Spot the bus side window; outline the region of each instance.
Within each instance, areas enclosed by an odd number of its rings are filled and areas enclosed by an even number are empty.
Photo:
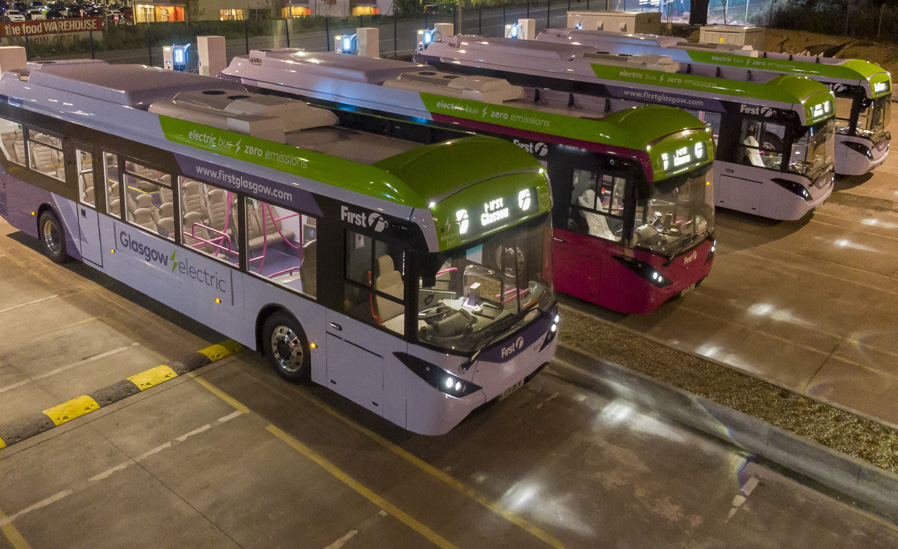
[[[119,181],[118,160],[118,156],[104,151],[103,156],[104,173],[105,179],[104,185],[106,194],[107,213],[120,219],[122,208],[120,202],[121,198]]]
[[[170,188],[172,176],[131,161],[126,161],[124,174],[126,203],[128,207],[127,216],[128,221],[169,239],[174,240],[174,226],[173,193]]]
[[[92,206],[96,206],[95,183],[93,169],[93,158],[91,153],[76,147],[76,165],[78,177],[79,195],[83,203]]]
[[[371,324],[382,326],[393,332],[400,334],[404,333],[405,312],[404,297],[404,252],[390,248],[384,243],[351,231],[346,231],[345,250],[344,312],[350,316]]]
[[[248,271],[264,277],[268,280],[313,297],[317,296],[317,220],[288,209],[247,197],[246,202],[246,224],[248,248]]]
[[[28,149],[30,150],[29,161],[29,167],[34,170],[61,181],[65,180],[64,163],[61,140],[57,137],[46,134],[33,130],[29,130],[28,135]]]
[[[0,119],[0,145],[7,160],[23,165],[25,164],[25,146],[22,125],[5,119]]]
[[[239,225],[236,194],[221,188],[184,177],[179,177],[181,227],[183,235],[183,244],[192,249],[233,265],[239,264]]]

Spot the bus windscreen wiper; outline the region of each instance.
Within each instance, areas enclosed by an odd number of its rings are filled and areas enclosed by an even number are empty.
[[[663,265],[666,267],[670,265],[675,257],[683,250],[690,246],[697,239],[705,233],[693,233],[695,234],[686,237],[681,241],[679,245],[675,246],[667,256],[667,262]]]

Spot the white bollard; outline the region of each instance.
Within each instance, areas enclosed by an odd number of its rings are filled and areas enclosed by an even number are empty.
[[[379,57],[379,28],[357,28],[358,50],[358,55],[363,56],[377,58]]]
[[[226,46],[225,36],[197,36],[197,45],[199,64],[199,74],[209,76],[216,76],[227,67]]]
[[[435,23],[434,28],[444,40],[453,36],[454,36],[454,25],[451,23]]]
[[[27,62],[26,51],[24,47],[14,46],[5,46],[0,48],[0,72],[5,72],[11,70],[15,70],[24,68]]]
[[[520,26],[520,33],[518,39],[525,40],[535,40],[536,23],[534,19],[519,19],[518,23]]]

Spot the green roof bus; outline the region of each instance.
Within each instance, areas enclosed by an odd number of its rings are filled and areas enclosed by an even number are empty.
[[[714,45],[690,43],[681,38],[570,29],[550,29],[535,36],[538,41],[587,46],[610,52],[638,55],[645,54],[667,56],[683,65],[712,65],[722,77],[766,82],[784,74],[802,75],[829,86],[835,95],[835,119],[836,123],[834,172],[840,175],[862,175],[882,164],[887,156],[890,143],[890,134],[886,129],[890,120],[891,84],[890,74],[880,66],[858,59],[840,59],[822,56],[802,55],[743,49],[727,44]]]
[[[35,64],[0,75],[0,164],[0,214],[13,226],[38,239],[44,252],[57,262],[71,256],[253,349],[261,350],[279,375],[293,381],[312,379],[405,429],[424,434],[444,434],[478,406],[515,390],[553,358],[558,318],[551,278],[550,192],[545,171],[527,152],[499,139],[477,136],[428,145],[340,127],[333,113],[295,100],[252,94],[234,82],[142,66],[73,61]]]
[[[591,99],[598,115],[633,105],[660,104],[676,106],[699,114],[713,131],[717,142],[715,162],[715,205],[777,220],[798,220],[828,199],[833,187],[834,133],[834,96],[826,86],[804,77],[785,75],[763,83],[719,77],[715,67],[690,65],[691,73],[668,57],[599,52],[589,47],[502,38],[455,36],[436,41],[418,51],[417,60],[453,74],[500,77],[534,91],[535,101],[551,106]]]
[[[488,77],[460,77],[408,62],[333,53],[280,50],[251,52],[249,56],[237,56],[222,74],[260,92],[296,97],[333,110],[345,125],[428,143],[474,131],[503,138],[526,150],[544,165],[552,181],[555,289],[624,313],[649,313],[671,298],[692,289],[710,273],[714,255],[714,214],[711,172],[713,141],[703,122],[678,108],[659,106],[634,107],[597,117],[589,105],[578,104],[550,107],[536,105],[525,89]]]

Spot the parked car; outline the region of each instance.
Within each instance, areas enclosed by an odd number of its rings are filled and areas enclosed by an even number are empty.
[[[15,9],[11,9],[6,11],[4,18],[6,21],[13,22],[22,22],[26,21],[25,14]]]
[[[38,8],[32,8],[27,11],[27,16],[29,20],[42,20],[46,19],[45,14],[42,9]]]

